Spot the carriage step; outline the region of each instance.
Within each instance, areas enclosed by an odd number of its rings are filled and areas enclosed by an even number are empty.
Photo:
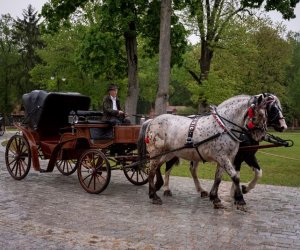
[[[40,169],[40,173],[53,172],[46,169]]]

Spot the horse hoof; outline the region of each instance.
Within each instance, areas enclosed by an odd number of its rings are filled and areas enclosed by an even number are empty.
[[[239,210],[245,212],[247,212],[247,208],[246,205],[238,205],[236,206],[237,210]]]
[[[208,192],[207,191],[203,191],[199,194],[201,194],[201,198],[205,198],[208,197]]]
[[[171,197],[172,196],[172,192],[169,190],[165,190],[163,194],[165,196]]]
[[[155,199],[153,199],[152,202],[153,204],[158,205],[162,205],[162,200],[159,198]]]
[[[245,206],[246,205],[246,201],[245,203],[244,199],[240,200],[236,200],[234,203],[235,205],[240,206]]]
[[[213,203],[214,207],[214,209],[224,209],[224,205],[220,202],[215,202],[217,203]]]
[[[242,185],[242,193],[244,194],[248,193],[247,187],[244,185]]]

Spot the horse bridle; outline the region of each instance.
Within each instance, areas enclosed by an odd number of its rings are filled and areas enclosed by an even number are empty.
[[[284,120],[285,118],[286,117],[282,116],[282,110],[278,105],[275,100],[270,104],[272,105],[268,106],[267,111],[268,120],[268,124],[271,125],[275,124],[275,121]]]
[[[260,126],[255,122],[256,118],[254,114],[255,114],[255,112],[254,108],[257,107],[257,100],[255,96],[254,96],[250,105],[245,116],[245,123],[244,127],[242,127],[225,118],[218,114],[217,109],[215,106],[211,106],[211,113],[214,118],[219,125],[224,131],[224,132],[229,134],[234,140],[239,142],[243,142],[243,140],[240,140],[233,132],[239,133],[242,134],[247,134],[251,136],[249,132],[256,130],[261,130],[262,132],[266,132],[267,128],[266,129],[266,124],[264,123]],[[225,121],[240,129],[241,130],[238,130],[230,128],[230,129],[225,125],[224,121]],[[267,118],[267,111],[265,108],[265,115]],[[250,127],[249,125],[251,122],[252,126]]]

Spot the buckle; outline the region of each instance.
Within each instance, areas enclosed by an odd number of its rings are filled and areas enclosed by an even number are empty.
[[[189,147],[193,147],[193,139],[191,137],[187,137],[186,141],[185,146]]]

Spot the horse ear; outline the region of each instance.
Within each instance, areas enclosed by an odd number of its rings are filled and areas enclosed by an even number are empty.
[[[257,105],[260,105],[262,102],[264,98],[263,99],[263,95],[259,95],[258,99],[257,100]]]

